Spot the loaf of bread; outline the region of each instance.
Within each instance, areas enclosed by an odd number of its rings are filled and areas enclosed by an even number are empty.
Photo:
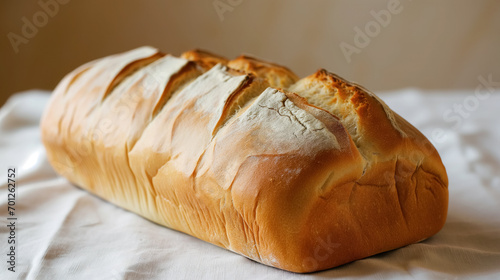
[[[426,239],[439,231],[446,220],[448,201],[448,181],[445,169],[435,148],[419,131],[392,110],[373,93],[324,70],[301,79],[285,67],[244,56],[231,60],[198,50],[186,52],[178,58],[148,46],[89,62],[64,77],[55,90],[41,122],[42,137],[49,160],[57,172],[79,187],[161,225],[183,232],[267,265],[295,272],[309,272],[326,269]]]

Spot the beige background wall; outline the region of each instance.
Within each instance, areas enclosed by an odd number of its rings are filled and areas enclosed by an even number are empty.
[[[472,1],[458,0],[437,1],[425,0],[334,1],[204,0],[195,1],[67,0],[41,0],[42,3],[52,3],[49,16],[37,1],[1,0],[0,7],[0,104],[12,93],[25,89],[38,88],[52,89],[65,74],[79,65],[92,59],[143,45],[151,45],[173,54],[194,48],[203,48],[232,58],[241,53],[247,53],[285,65],[301,76],[307,75],[319,68],[324,68],[362,84],[374,91],[411,87],[431,89],[473,88],[478,84],[477,77],[491,74],[494,81],[500,81],[500,1],[488,0]],[[32,39],[23,35],[24,18],[40,26],[36,32],[27,33]],[[357,26],[361,31],[368,27],[369,37],[365,38],[354,30]],[[345,47],[355,52],[347,56],[342,52],[341,44]],[[11,42],[13,36],[17,38],[17,54]],[[379,24],[373,14],[378,14],[383,20]]]

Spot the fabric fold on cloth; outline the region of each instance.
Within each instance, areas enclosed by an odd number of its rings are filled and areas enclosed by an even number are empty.
[[[301,275],[269,267],[182,233],[155,224],[90,194],[60,177],[50,167],[40,140],[39,122],[50,95],[49,91],[33,90],[14,95],[0,110],[0,218],[1,263],[0,279],[275,279],[500,279],[500,148],[500,127],[497,122],[499,115],[500,91],[496,90],[478,97],[473,91],[421,91],[414,88],[378,94],[393,110],[401,115],[426,135],[438,150],[447,169],[449,180],[450,203],[447,222],[439,233],[424,241],[325,271]],[[7,271],[7,240],[11,230],[7,226],[7,168],[16,168],[16,272]]]

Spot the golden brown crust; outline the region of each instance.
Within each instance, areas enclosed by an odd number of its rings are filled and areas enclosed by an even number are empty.
[[[195,62],[204,69],[207,70],[211,69],[214,66],[218,64],[227,65],[228,61],[229,60],[225,58],[204,50],[196,49],[182,53],[181,58],[183,58]]]
[[[376,96],[360,86],[347,81],[322,69],[314,74],[301,80],[290,88],[301,94],[314,104],[322,103],[322,107],[336,114],[349,130],[358,150],[364,159],[364,168],[361,176],[341,186],[337,185],[331,188],[329,193],[324,194],[326,199],[317,201],[314,208],[311,212],[309,224],[318,225],[314,230],[307,228],[303,236],[309,236],[319,231],[320,240],[317,246],[309,244],[303,247],[307,250],[322,248],[321,243],[333,236],[338,247],[332,250],[335,254],[328,254],[323,258],[310,259],[311,266],[304,271],[323,269],[413,243],[431,236],[441,229],[446,219],[448,200],[448,183],[444,167],[435,148],[420,132],[391,110]],[[324,217],[324,213],[339,213],[329,220]],[[314,255],[314,250],[302,255]],[[348,248],[343,248],[344,244],[349,244]],[[346,228],[350,230],[347,235]]]
[[[75,70],[61,81],[42,120],[42,137],[50,161],[57,171],[79,186],[155,222],[192,235],[265,264],[294,272],[309,272],[329,268],[425,239],[440,230],[446,218],[448,197],[446,172],[436,150],[420,132],[386,106],[378,97],[361,87],[323,70],[301,80],[284,67],[243,56],[232,61],[201,51],[191,51],[183,54],[184,59],[161,55],[153,48],[143,48],[92,62]]]
[[[237,58],[233,60],[229,61],[227,65],[232,68],[240,70],[246,73],[252,73],[257,76],[267,79],[272,87],[284,89],[297,81],[298,77],[291,71],[287,68],[283,66],[269,62],[261,60],[246,55],[242,55]]]

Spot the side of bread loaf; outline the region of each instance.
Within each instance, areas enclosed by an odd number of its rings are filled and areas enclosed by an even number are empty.
[[[323,69],[302,80],[285,67],[244,56],[231,60],[198,50],[186,52],[179,58],[161,53],[153,47],[142,48],[90,62],[69,73],[56,88],[41,123],[42,137],[49,160],[56,171],[78,186],[157,223],[178,230],[268,265],[295,272],[308,272],[325,269],[423,240],[438,232],[445,222],[448,202],[447,175],[440,158],[433,146],[420,132],[389,108],[372,93]]]

